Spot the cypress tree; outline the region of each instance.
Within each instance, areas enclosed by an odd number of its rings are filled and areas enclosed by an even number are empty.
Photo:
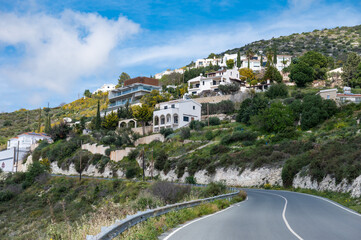
[[[240,68],[241,66],[241,62],[242,64],[240,56],[240,51],[238,51],[237,56],[237,68]]]
[[[97,112],[95,124],[95,129],[98,130],[100,129],[101,125],[100,109],[100,101],[98,100]]]

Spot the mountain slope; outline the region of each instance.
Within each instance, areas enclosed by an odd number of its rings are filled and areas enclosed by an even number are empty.
[[[266,53],[267,48],[271,48],[276,47],[278,54],[284,54],[298,56],[303,54],[303,53],[311,50],[320,52],[327,56],[333,56],[336,60],[345,61],[348,52],[356,52],[361,54],[361,25],[350,27],[338,27],[330,29],[316,30],[309,32],[297,33],[287,36],[283,36],[266,40],[262,40],[256,41],[239,48],[235,48],[218,54],[219,56],[236,53],[239,51],[244,54],[249,48],[256,52],[261,50]]]

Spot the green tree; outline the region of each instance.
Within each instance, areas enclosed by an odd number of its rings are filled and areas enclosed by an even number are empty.
[[[294,125],[294,117],[293,113],[288,107],[284,105],[280,102],[273,102],[270,107],[261,112],[257,115],[253,117],[252,118],[252,122],[262,130],[269,133],[277,133],[281,132],[285,130],[289,127],[293,127]]]
[[[256,115],[268,106],[268,100],[262,96],[258,94],[256,94],[254,98],[249,98],[245,100],[242,102],[236,118],[237,122],[241,122],[246,124],[250,124],[250,121],[251,117]]]
[[[233,59],[229,59],[226,61],[227,69],[233,69],[234,65],[235,64]]]
[[[286,85],[282,83],[280,84],[273,84],[265,94],[266,96],[267,97],[271,99],[278,98],[286,98],[288,95],[288,90]]]
[[[50,135],[54,142],[62,139],[66,139],[68,135],[69,134],[71,129],[70,128],[66,123],[62,121],[60,124],[53,126],[50,131]]]
[[[296,64],[293,65],[291,69],[290,74],[289,76],[291,81],[295,82],[298,87],[305,87],[307,83],[312,82],[314,78],[313,79],[314,70],[306,63],[302,61],[301,61]]]
[[[263,79],[266,80],[271,80],[269,81],[274,82],[281,83],[283,79],[282,75],[280,73],[276,67],[272,66],[268,66],[267,68]]]
[[[95,120],[95,129],[98,130],[101,128],[101,124],[100,109],[100,102],[98,99],[97,112]]]
[[[141,122],[143,131],[143,135],[145,135],[145,127],[146,123],[152,119],[153,111],[153,109],[146,104],[141,104],[143,105],[136,105],[132,107],[132,110],[134,118],[139,122]]]
[[[270,48],[269,47],[266,51],[266,56],[267,60],[266,67],[273,66],[273,60],[272,60],[274,53],[272,49]]]
[[[225,95],[232,94],[233,94],[239,91],[240,87],[239,85],[235,83],[230,83],[232,84],[223,84],[219,85],[219,88],[218,86],[220,92]]]
[[[349,86],[354,88],[358,86],[359,87],[361,87],[361,63],[360,63],[357,68],[357,70],[354,78],[351,79],[349,83]]]
[[[242,65],[242,63],[240,55],[240,51],[238,51],[237,54],[237,68],[239,69]]]
[[[127,73],[123,72],[122,72],[118,79],[118,83],[116,87],[117,87],[117,88],[122,86],[125,80],[131,79],[130,78],[130,77]]]
[[[151,92],[143,96],[140,101],[143,105],[145,104],[153,108],[157,103],[169,101],[171,95],[168,93],[166,93],[160,94],[158,90],[152,90]]]
[[[277,48],[274,44],[273,51],[273,64],[276,65],[277,65]]]
[[[92,96],[91,92],[87,89],[88,90],[85,90],[83,95],[86,97],[91,98]]]
[[[216,57],[216,54],[215,53],[211,53],[210,55],[209,53],[208,59],[212,59]]]
[[[102,122],[102,127],[109,130],[114,130],[116,129],[118,125],[119,119],[116,113],[114,112],[112,112],[103,118],[105,119]]]
[[[309,51],[299,58],[299,61],[303,62],[307,64],[312,68],[314,69],[313,80],[322,79],[326,79],[327,66],[328,62],[327,57],[320,53],[315,51]]]
[[[345,86],[352,86],[352,79],[355,79],[356,76],[358,71],[358,67],[361,62],[361,57],[357,54],[353,52],[352,52],[348,54],[348,55],[346,63],[343,65],[343,69],[342,67],[343,72],[341,76]]]
[[[252,49],[248,49],[246,52],[246,54],[248,61],[248,67],[250,70],[250,61],[254,56],[255,54]]]

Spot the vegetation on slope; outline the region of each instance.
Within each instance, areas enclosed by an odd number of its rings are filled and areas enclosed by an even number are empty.
[[[338,27],[330,29],[315,30],[311,32],[296,33],[288,36],[283,36],[266,40],[261,40],[253,42],[242,47],[228,50],[218,55],[222,56],[226,53],[233,54],[240,52],[244,55],[248,49],[252,49],[254,51],[262,51],[265,53],[269,48],[277,50],[277,54],[284,54],[296,56],[299,56],[308,51],[317,51],[327,56],[331,56],[336,60],[334,67],[340,67],[346,60],[348,52],[355,52],[361,55],[361,47],[360,43],[361,39],[361,25],[350,27]]]
[[[156,182],[152,184],[145,182],[134,182],[115,180],[84,179],[61,177],[51,177],[47,171],[47,165],[43,161],[32,164],[28,172],[10,174],[0,181],[0,233],[2,237],[14,239],[83,239],[90,234],[94,235],[100,232],[100,227],[113,224],[115,220],[123,218],[129,214],[133,214],[137,211],[182,201],[221,194],[225,191],[224,185],[216,184],[212,187],[202,189],[176,185],[165,182]]]

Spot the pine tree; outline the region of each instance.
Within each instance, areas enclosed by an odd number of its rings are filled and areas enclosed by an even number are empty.
[[[95,123],[95,129],[98,130],[101,128],[101,124],[100,109],[100,102],[98,99],[97,113]]]
[[[41,108],[39,108],[38,123],[38,130],[37,130],[39,134],[41,130]]]

